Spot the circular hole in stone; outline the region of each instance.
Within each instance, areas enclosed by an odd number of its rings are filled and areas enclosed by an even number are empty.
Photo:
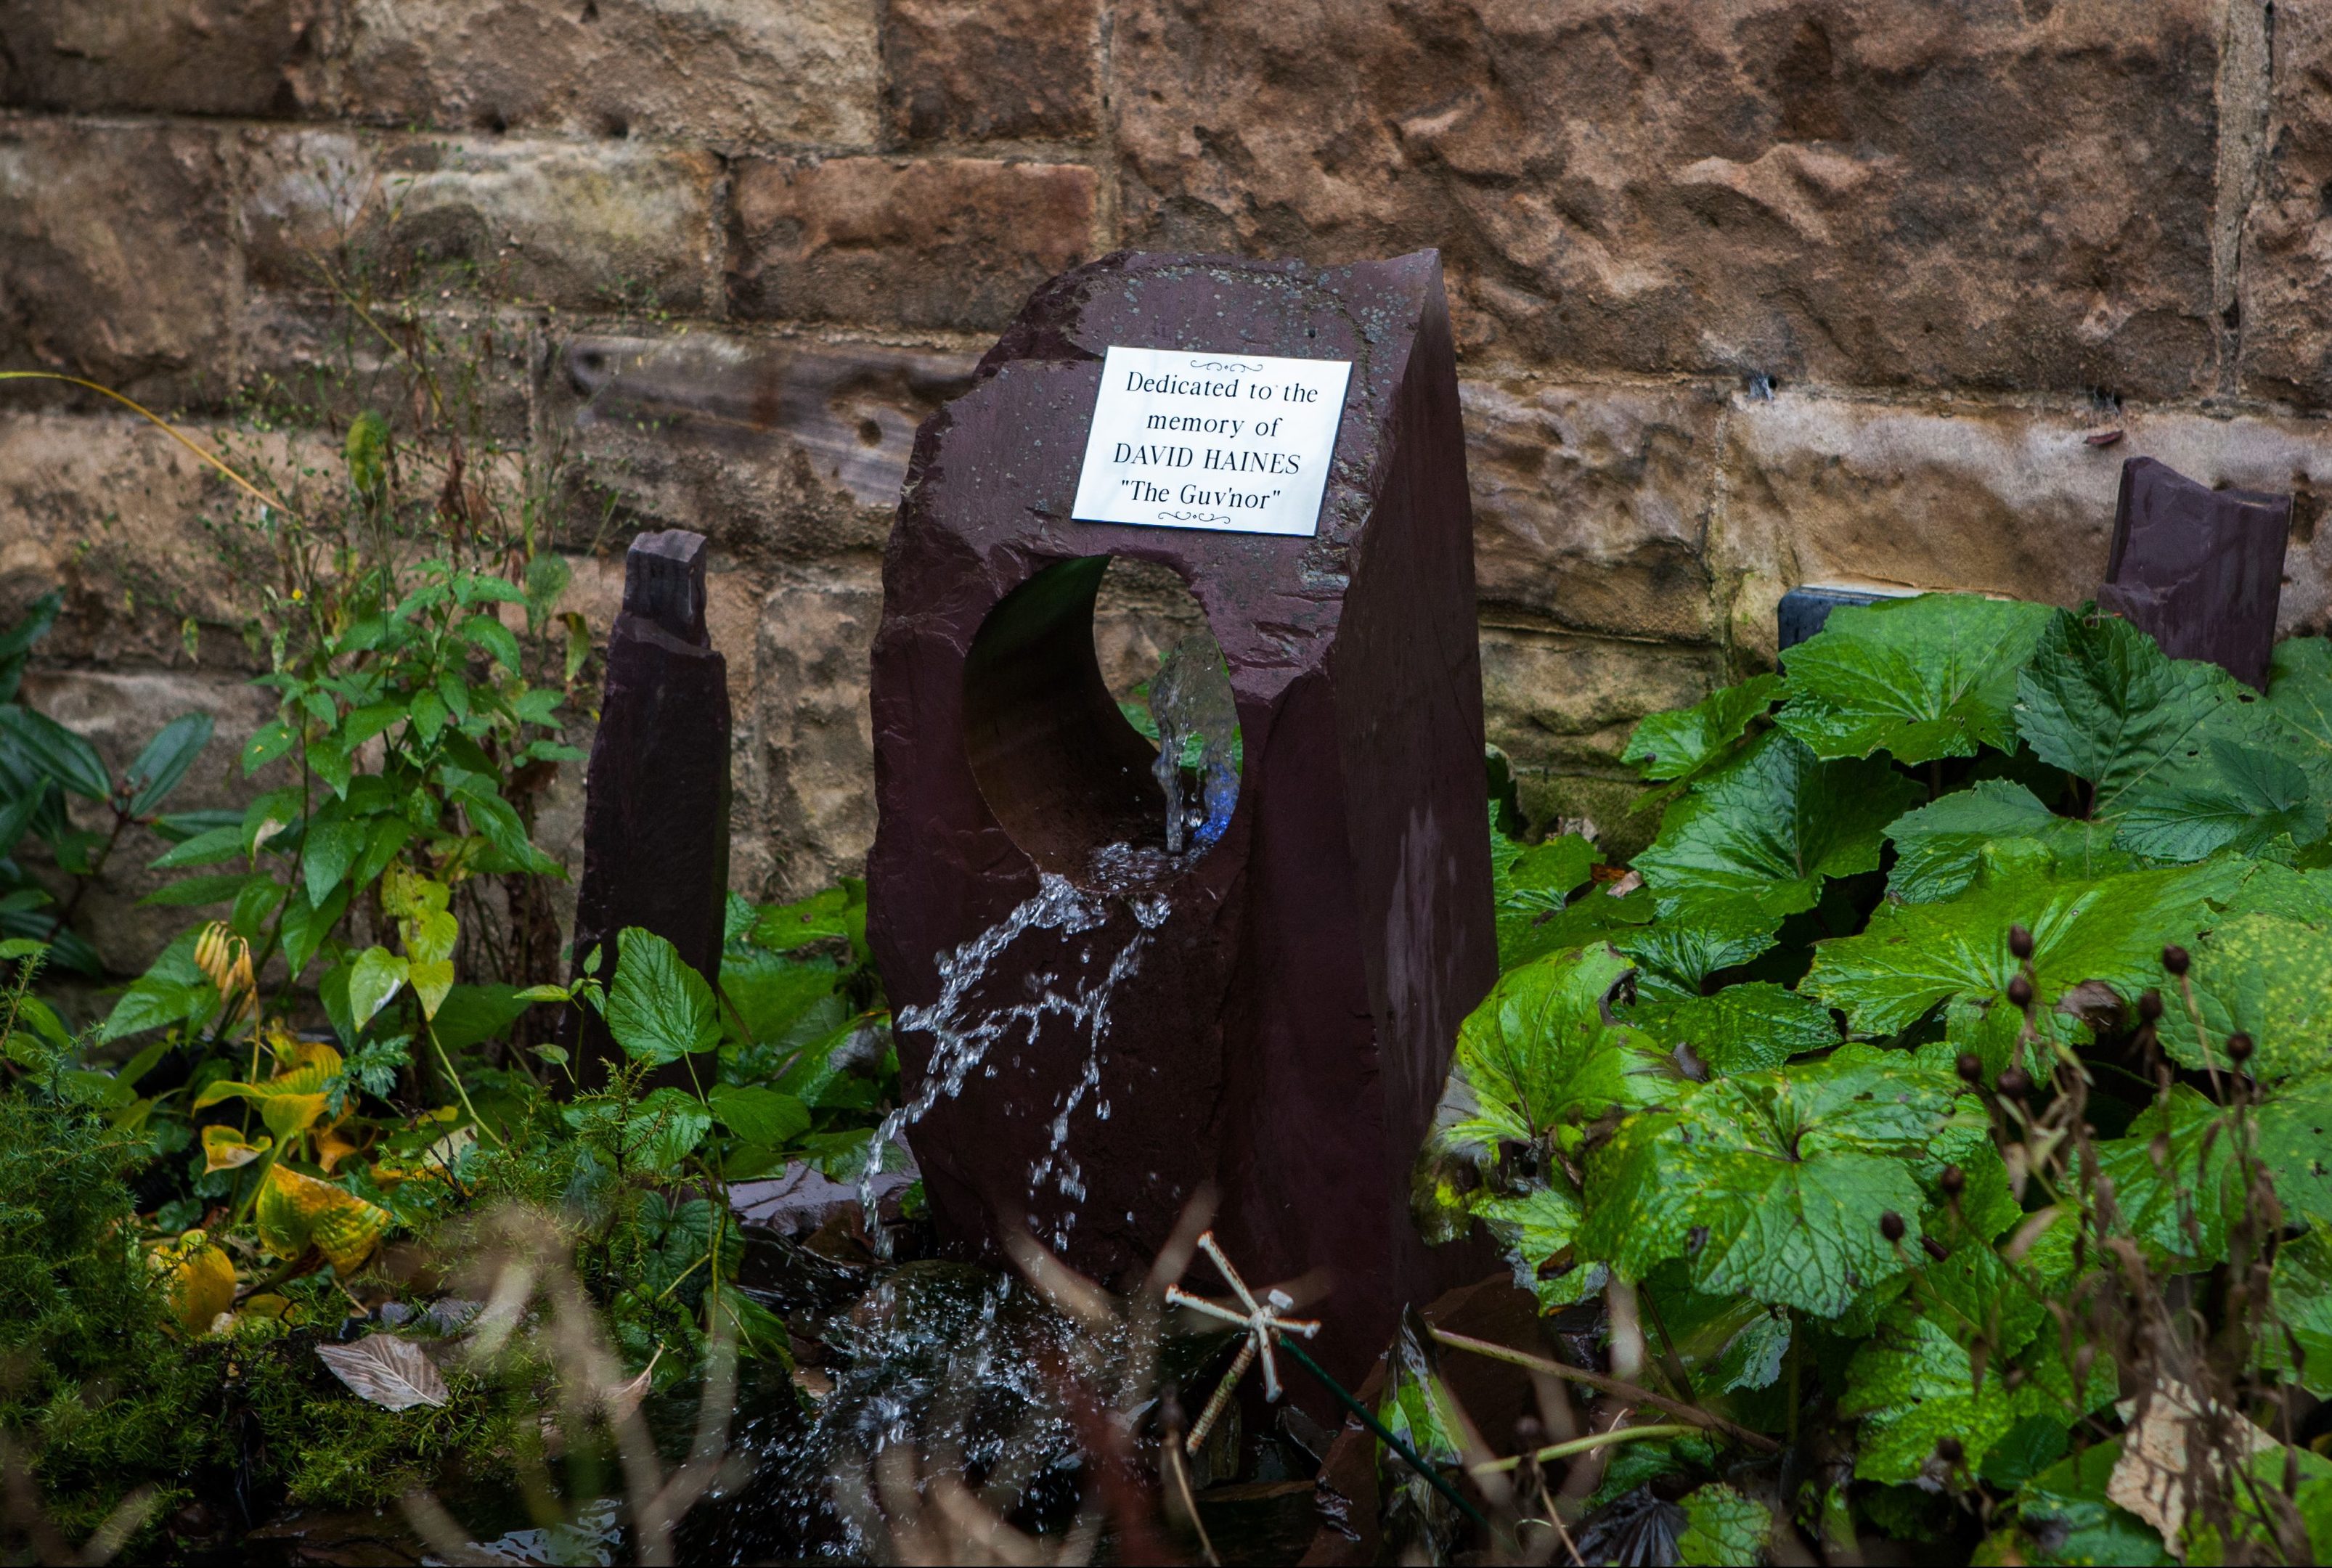
[[[999,601],[976,636],[965,668],[965,733],[969,762],[984,800],[1008,835],[1042,868],[1090,886],[1118,887],[1153,884],[1185,870],[1219,843],[1236,806],[1243,756],[1228,672],[1201,608],[1178,574],[1163,566],[1096,556],[1054,563]]]

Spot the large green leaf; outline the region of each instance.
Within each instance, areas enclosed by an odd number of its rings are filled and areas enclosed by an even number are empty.
[[[2332,1234],[2319,1225],[2278,1248],[2271,1281],[2274,1312],[2297,1343],[2305,1361],[2299,1381],[2319,1398],[2332,1398]],[[2260,1349],[2263,1366],[2271,1372],[2288,1372],[2290,1366],[2289,1349],[2279,1334],[2262,1335]]]
[[[1773,1533],[1774,1518],[1770,1509],[1722,1482],[1701,1486],[1680,1499],[1687,1524],[1677,1537],[1676,1562],[1683,1568],[1724,1568],[1761,1562]]]
[[[1762,980],[1725,986],[1710,996],[1652,996],[1629,1010],[1629,1018],[1663,1046],[1686,1047],[1715,1075],[1776,1068],[1792,1056],[1837,1046],[1840,1035],[1828,1008],[1813,998]]]
[[[1935,593],[1834,610],[1819,634],[1788,651],[1789,700],[1776,722],[1823,758],[1863,758],[1883,749],[1906,764],[1974,755],[1982,745],[2013,751],[2016,676],[2053,613],[2045,606],[1961,594]]]
[[[2248,1033],[2255,1047],[2246,1069],[2262,1082],[2332,1067],[2332,933],[2275,914],[2250,914],[2223,923],[2193,945],[2190,982],[2203,1032],[2201,1037],[2177,988],[2164,984],[2165,1009],[2157,1029],[2165,1050],[2186,1067],[2226,1069],[2232,1066],[2225,1046],[2230,1034]]]
[[[1773,947],[1783,916],[1765,914],[1752,903],[1741,901],[1729,904],[1691,904],[1673,917],[1630,928],[1613,928],[1607,940],[1617,950],[1638,961],[1645,971],[1639,981],[1644,994],[1697,995],[1711,974],[1746,963]],[[1640,889],[1623,903],[1651,902],[1649,889]]]
[[[1683,1096],[1674,1111],[1649,1111],[1631,1116],[1588,1166],[1587,1219],[1577,1241],[1582,1253],[1639,1280],[1668,1258],[1687,1260],[1694,1288],[1713,1295],[1744,1293],[1762,1302],[1835,1317],[1860,1293],[1908,1269],[1919,1257],[1922,1176],[1959,1107],[1959,1084],[1918,1067],[1907,1054],[1849,1045],[1822,1060],[1716,1080]],[[1903,1219],[1907,1234],[1892,1243],[1880,1231],[1880,1216],[1890,1209]]]
[[[2252,1113],[2255,1155],[2267,1169],[2287,1219],[2302,1220],[2319,1229],[2332,1228],[2332,1072],[2289,1082],[2269,1095]]]
[[[1783,690],[1783,682],[1774,674],[1760,674],[1735,686],[1720,689],[1700,703],[1682,710],[1648,715],[1638,723],[1621,759],[1637,766],[1646,780],[1682,783],[1701,777],[1730,760],[1754,721],[1766,713]]]
[[[171,942],[139,980],[132,982],[112,1009],[100,1033],[106,1042],[188,1019],[204,1020],[220,1001],[217,989],[193,961],[197,932],[188,932]]]
[[[2107,1487],[2121,1454],[2119,1439],[2079,1448],[2021,1485],[2016,1494],[2016,1523],[1987,1541],[1983,1561],[2042,1564],[2116,1564],[2129,1568],[2174,1568],[2179,1560],[2167,1554],[2156,1527],[2107,1500]]]
[[[711,988],[665,939],[642,928],[631,927],[620,932],[618,965],[608,992],[605,1016],[608,1030],[618,1044],[632,1058],[659,1066],[719,1046],[721,1032],[717,1005]]]
[[[125,779],[132,794],[129,808],[133,816],[145,817],[154,813],[175,789],[213,736],[215,723],[209,715],[191,712],[169,722],[149,742],[131,764]]]
[[[2099,1173],[2110,1184],[2118,1222],[2116,1230],[2135,1237],[2155,1267],[2184,1273],[2215,1263],[2225,1256],[2230,1219],[2242,1202],[2241,1180],[2234,1158],[2234,1130],[2222,1109],[2184,1085],[2173,1086],[2166,1100],[2147,1106],[2131,1123],[2125,1136],[2097,1144]]]
[[[1977,879],[1983,846],[2004,839],[2032,838],[2043,843],[2065,872],[2091,876],[2135,867],[2130,855],[2111,847],[2112,826],[2058,817],[2023,785],[1993,778],[1949,793],[1896,819],[1885,831],[1898,853],[1888,878],[1888,893],[1904,903],[1931,903],[1953,897]]]
[[[717,1084],[709,1091],[708,1101],[713,1116],[737,1136],[750,1144],[779,1149],[811,1125],[810,1113],[798,1098],[765,1087]]]
[[[2060,610],[2051,621],[2019,680],[2018,725],[2022,737],[2041,760],[2092,782],[2091,818],[2117,825],[2116,842],[2131,852],[2160,860],[2192,861],[2228,846],[2255,850],[2281,834],[2303,844],[2323,837],[2325,802],[2314,797],[2303,769],[2274,753],[2290,733],[2250,702],[2251,694],[2217,664],[2169,659],[2147,635],[2115,617],[2086,618]]]
[[[0,707],[0,732],[43,772],[69,790],[90,799],[102,801],[110,797],[112,778],[94,747],[87,741],[48,716],[14,704]]]
[[[2285,639],[2273,648],[2270,679],[2264,703],[2268,714],[2289,735],[2292,754],[2316,762],[2311,774],[2332,770],[2332,642],[2321,637]]]
[[[1861,934],[1820,943],[1804,987],[1847,1013],[1851,1029],[1870,1036],[1888,1035],[1907,1027],[1937,1004],[1955,997],[1986,999],[2002,995],[2020,967],[2007,947],[2011,925],[2022,923],[2033,933],[2036,991],[2050,1007],[2075,985],[2094,979],[2110,987],[2127,1002],[2163,980],[2159,956],[2165,942],[2188,942],[2211,918],[2210,901],[2232,896],[2246,875],[2241,864],[2222,861],[2098,878],[2056,877],[2026,864],[1990,865],[1979,884],[1946,904],[1882,904]]]
[[[1794,737],[1776,731],[1756,741],[1738,764],[1671,808],[1659,837],[1633,862],[1655,894],[1664,917],[1688,907],[1743,906],[1774,919],[1814,906],[1823,880],[1874,870],[1880,865],[1885,828],[1908,807],[1920,791],[1883,760],[1821,761]]]
[[[2009,1366],[1994,1354],[1980,1384],[1971,1352],[1934,1316],[1901,1303],[1889,1311],[1878,1334],[1859,1346],[1849,1363],[1840,1412],[1862,1420],[1854,1473],[1858,1478],[1888,1484],[1945,1479],[1935,1448],[1944,1437],[1962,1443],[1966,1465],[1974,1469],[2022,1422],[2040,1420],[2069,1429],[2088,1412],[2111,1401],[2116,1391],[2112,1362],[2102,1356],[2091,1370],[2088,1388],[2077,1390],[2053,1333],[2034,1337]]]
[[[1512,969],[1544,953],[1579,942],[1560,941],[1556,933],[1573,923],[1555,923],[1565,911],[1570,894],[1588,880],[1596,859],[1594,846],[1579,835],[1563,834],[1534,846],[1514,840],[1499,830],[1496,803],[1490,808],[1493,894],[1502,970]]]

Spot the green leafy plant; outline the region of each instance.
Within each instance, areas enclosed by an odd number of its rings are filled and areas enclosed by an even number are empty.
[[[1566,840],[1536,846],[1494,836],[1504,979],[1464,1027],[1415,1189],[1419,1221],[1437,1238],[1484,1222],[1548,1311],[1603,1299],[1615,1362],[1640,1368],[1644,1398],[1703,1415],[1712,1442],[1679,1445],[1648,1410],[1642,1456],[1613,1472],[1687,1489],[1683,1560],[1744,1560],[1800,1527],[1828,1551],[1876,1533],[1987,1561],[2314,1560],[2332,1546],[2332,1487],[2284,1399],[2326,1343],[2327,1137],[2332,1120],[2332,841],[2327,841],[2332,645],[2286,642],[2263,696],[2212,666],[2173,660],[2124,621],[1970,596],[1930,595],[1837,612],[1787,666],[1640,725],[1628,754],[1663,791],[1661,831],[1623,880]],[[1776,1444],[1801,1455],[1775,1515],[1762,1454]],[[2174,1433],[2184,1458],[2170,1483],[2143,1469]]]

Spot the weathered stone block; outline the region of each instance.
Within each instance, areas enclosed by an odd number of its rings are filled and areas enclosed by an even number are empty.
[[[761,606],[756,657],[758,675],[749,714],[750,818],[741,822],[732,882],[761,896],[787,900],[808,896],[846,874],[857,875],[875,833],[873,734],[868,703],[868,659],[883,606],[878,560],[870,557],[780,570]]]
[[[229,175],[217,131],[193,126],[84,123],[0,118],[0,367],[65,371],[167,406],[224,398],[235,382],[231,313],[238,271],[229,224]]]
[[[1971,409],[1952,413],[1783,394],[1769,402],[1740,401],[1728,425],[1725,500],[1710,555],[1731,606],[1732,638],[1754,661],[1773,657],[1773,607],[1787,588],[1807,581],[1857,581],[1990,591],[2072,606],[2092,596],[2105,576],[2121,461],[2150,454],[2204,484],[2298,492],[2279,620],[2284,633],[2322,627],[2332,612],[2332,531],[2316,526],[2322,496],[2332,492],[2332,446],[2320,422],[2129,411],[2102,428],[2098,418],[2024,409]],[[2123,434],[2107,445],[2088,442],[2114,428]]]
[[[1689,706],[1723,683],[1721,657],[1715,649],[1620,641],[1489,624],[1479,632],[1486,740],[1505,751],[1519,773],[1633,776],[1619,760],[1636,722],[1647,713]]]
[[[1222,0],[1140,0],[1113,13],[1111,100],[1124,170],[1123,232],[1138,244],[1300,253],[1324,263],[1430,242],[1449,253],[1468,351],[1555,365],[1744,374],[1848,383],[2107,387],[2158,397],[2204,390],[2213,372],[2211,239],[2219,1],[1925,4],[1925,0],[1570,0],[1419,6],[1362,0],[1261,7]]]
[[[340,433],[359,412],[376,411],[402,436],[419,416],[413,397],[413,367],[401,349],[388,344],[332,296],[306,292],[251,290],[244,297],[237,357],[247,385],[273,380],[283,396],[298,404],[302,418]],[[533,436],[534,381],[545,354],[540,312],[461,298],[410,317],[439,349],[440,385],[449,400],[448,416],[464,431],[482,431],[517,448]]]
[[[718,298],[714,200],[720,162],[705,151],[619,142],[585,143],[363,135],[334,130],[252,132],[250,186],[243,205],[242,226],[252,282],[269,288],[316,288],[320,259],[343,272],[361,267],[383,290],[482,291],[497,299],[537,301],[572,309],[655,308],[702,311]]]
[[[14,0],[0,11],[0,105],[72,111],[126,110],[203,114],[292,116],[311,110],[324,85],[320,45],[330,30],[323,0]]]
[[[585,434],[588,450],[624,459],[607,477],[636,509],[658,516],[697,518],[682,523],[739,550],[799,557],[880,549],[919,423],[970,383],[970,356],[863,343],[748,339],[701,330],[667,339],[590,334],[569,339],[560,359],[564,374],[550,402],[556,417],[573,420]]]
[[[40,648],[43,657],[81,664],[169,664],[185,660],[181,626],[186,617],[219,627],[235,623],[252,607],[244,598],[251,581],[272,579],[245,542],[230,531],[215,535],[198,526],[205,510],[222,516],[228,509],[227,485],[161,432],[127,416],[0,413],[0,616],[10,616],[52,588],[65,591],[65,611]],[[242,668],[250,657],[240,639],[215,636],[203,640],[205,660]],[[196,429],[197,438],[214,441],[216,432]]]
[[[1716,625],[1703,550],[1716,471],[1716,433],[1724,399],[1715,388],[1542,386],[1518,382],[1461,382],[1474,501],[1477,591],[1486,606],[1534,612],[1567,627],[1637,636],[1709,639]]]
[[[620,137],[627,134],[745,143],[784,141],[867,146],[876,135],[880,74],[874,0],[354,0],[347,94],[350,113],[384,123],[487,129],[536,127],[573,134]]]
[[[884,31],[886,99],[894,130],[911,140],[1084,138],[1095,132],[1099,93],[1095,70],[1099,49],[1097,0],[891,0]]]
[[[1089,253],[1096,177],[1085,166],[961,158],[901,161],[871,157],[824,159],[748,159],[737,166],[733,179],[729,261],[731,309],[744,317],[855,320],[934,328],[1000,327],[1040,282]]]
[[[2319,410],[2332,404],[2332,292],[2325,285],[2332,266],[2332,12],[2320,5],[2276,6],[2272,36],[2272,83],[2266,156],[2258,196],[2251,205],[2241,259],[2240,324],[2241,376],[2245,390]]]

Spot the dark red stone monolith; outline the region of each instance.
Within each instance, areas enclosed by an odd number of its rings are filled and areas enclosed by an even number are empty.
[[[2099,609],[2123,617],[2151,635],[2172,657],[2215,662],[2251,686],[2265,690],[2274,639],[2290,513],[2290,497],[2232,489],[2214,490],[2186,478],[2155,459],[2137,456],[2124,463],[2107,578],[2097,595]]]
[[[1328,1323],[1317,1352],[1332,1371],[1355,1380],[1389,1341],[1398,1311],[1485,1268],[1478,1250],[1424,1248],[1409,1217],[1410,1171],[1437,1101],[1458,1024],[1496,980],[1469,502],[1451,338],[1437,253],[1332,269],[1217,258],[1119,254],[1075,270],[1042,288],[981,363],[974,387],[922,426],[885,560],[884,614],[872,660],[880,827],[869,864],[870,938],[898,1018],[900,1058],[910,1092],[925,1085],[946,958],[991,932],[982,980],[958,987],[954,1018],[1025,1016],[908,1133],[943,1238],[960,1251],[994,1256],[999,1233],[1027,1221],[1075,1266],[1115,1286],[1134,1283],[1201,1187],[1219,1192],[1217,1234],[1251,1283],[1309,1278],[1307,1307]],[[1352,368],[1316,539],[1087,522],[1068,515],[1108,346],[1352,360]],[[1245,752],[1237,809],[1211,852],[1169,860],[1152,748],[1121,717],[1099,673],[1091,632],[1095,589],[1110,556],[1163,564],[1180,574],[1205,611],[1228,665]],[[1000,941],[996,928],[1048,890],[1090,913]],[[1088,997],[1130,951],[1100,1032],[1042,999]]]
[[[705,623],[706,540],[693,531],[666,531],[638,535],[627,552],[623,605],[610,634],[600,717],[588,770],[584,862],[572,948],[576,973],[594,946],[603,948],[599,979],[613,979],[620,930],[636,925],[663,936],[710,981],[717,980],[727,891],[731,719],[724,657],[712,648]],[[573,1048],[585,1085],[603,1084],[613,1043],[597,1013],[581,1009]],[[659,1082],[688,1083],[684,1063],[660,1069]]]

